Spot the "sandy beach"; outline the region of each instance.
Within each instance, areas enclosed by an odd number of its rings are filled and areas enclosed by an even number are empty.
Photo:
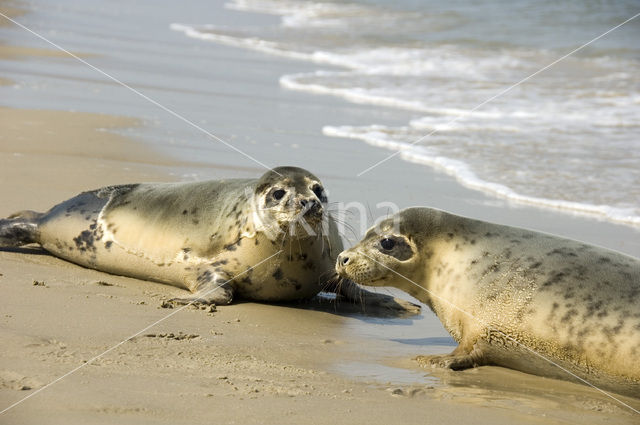
[[[422,369],[411,359],[417,355],[450,352],[456,345],[425,305],[419,317],[395,318],[354,305],[321,299],[293,305],[273,305],[243,302],[209,311],[191,307],[178,311],[161,307],[162,301],[185,293],[177,288],[85,269],[56,258],[35,247],[0,250],[0,290],[3,298],[0,319],[0,410],[19,403],[0,415],[0,424],[77,423],[164,424],[186,423],[259,424],[363,424],[450,423],[501,424],[638,423],[638,415],[620,403],[586,386],[537,377],[497,367],[485,367],[459,372]],[[92,64],[245,152],[246,157],[0,17],[0,217],[25,209],[42,211],[82,191],[113,184],[147,181],[183,181],[213,178],[258,177],[265,169],[249,156],[269,166],[294,165],[308,168],[323,180],[333,201],[367,204],[374,219],[386,212],[377,203],[392,199],[398,206],[427,205],[486,220],[551,232],[640,257],[640,233],[637,228],[511,203],[461,187],[453,178],[417,164],[391,160],[383,172],[354,177],[358,172],[389,154],[354,141],[336,140],[322,135],[322,124],[327,117],[343,123],[368,123],[372,116],[383,116],[389,122],[402,122],[402,113],[286,90],[278,87],[278,77],[292,67],[301,73],[313,68],[308,64],[209,43],[196,43],[169,29],[170,22],[236,19],[248,22],[276,18],[254,14],[237,15],[223,7],[223,2],[196,2],[188,7],[169,5],[153,14],[154,2],[102,4],[68,0],[49,10],[40,2],[0,1],[0,11],[47,36]],[[638,410],[640,401],[618,397]],[[346,235],[348,245],[362,236]]]

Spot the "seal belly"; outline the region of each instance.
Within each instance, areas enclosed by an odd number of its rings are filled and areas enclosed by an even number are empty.
[[[140,253],[138,254],[120,245],[118,241],[105,235],[105,228],[100,216],[109,199],[97,196],[97,191],[83,193],[56,206],[43,215],[38,224],[39,234],[39,242],[44,249],[59,257],[83,266],[111,273],[157,281],[188,289],[186,282],[189,275],[188,264],[165,261],[158,262]],[[181,252],[176,252],[174,257],[180,256]]]

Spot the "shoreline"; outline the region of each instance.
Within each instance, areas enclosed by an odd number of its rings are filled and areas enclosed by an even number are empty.
[[[298,305],[275,305],[244,303],[221,307],[213,313],[187,308],[5,414],[8,422],[38,422],[55,419],[55,423],[176,423],[188,418],[190,423],[210,423],[213,418],[222,423],[355,423],[385,424],[402,422],[567,423],[580,416],[584,423],[633,423],[634,417],[618,405],[587,388],[491,367],[451,374],[421,369],[409,359],[432,350],[451,351],[450,339],[429,310],[416,319],[388,319],[365,316],[356,306],[313,303]],[[110,184],[231,177],[257,177],[263,171],[188,129],[184,129],[160,115],[139,112],[150,105],[140,106],[127,95],[88,91],[94,106],[63,96],[71,103],[60,108],[86,111],[76,112],[48,110],[61,93],[48,82],[42,92],[29,92],[27,84],[21,93],[28,99],[11,99],[20,105],[41,104],[41,108],[0,107],[1,147],[2,216],[24,208],[45,209],[79,192]],[[32,249],[0,251],[0,283],[6,308],[0,326],[7,352],[0,360],[0,398],[4,405],[18,400],[169,313],[160,307],[161,300],[183,294],[178,288],[87,270]],[[317,100],[307,94],[283,93],[279,87],[259,88],[271,78],[242,69],[245,63],[265,65],[263,73],[277,74],[282,65],[266,58],[211,46],[199,46],[217,59],[225,57],[242,82],[259,91],[252,97],[239,95],[238,81],[225,79],[204,89],[209,98],[210,115],[221,114],[219,134],[275,165],[287,148],[303,167],[310,157],[326,185],[335,188],[330,196],[336,200],[357,200],[374,205],[397,187],[398,202],[402,207],[422,200],[417,189],[426,183],[437,186],[424,191],[439,207],[515,221],[531,218],[531,210],[506,209],[504,202],[487,209],[484,195],[467,196],[467,190],[453,186],[448,177],[403,163],[392,166],[392,173],[414,172],[416,183],[388,180],[380,174],[353,185],[352,170],[386,153],[345,151],[339,143],[323,144],[332,154],[323,157],[315,144],[321,140],[318,112],[356,116],[370,112],[372,108],[344,105],[334,111],[329,110],[340,102]],[[71,69],[64,59],[24,55],[59,77]],[[201,97],[176,98],[175,103],[200,120]],[[80,73],[71,73],[71,93],[80,98],[94,77],[82,81]],[[534,226],[562,227],[567,219],[546,223],[552,213],[533,217]],[[282,119],[295,112],[302,123],[285,128]],[[621,243],[617,235],[597,236],[612,245]],[[111,113],[120,105],[131,118]],[[13,77],[25,63],[10,66]],[[159,90],[153,94],[159,97],[176,92]],[[102,57],[105,66],[118,60]],[[427,335],[437,343],[420,342]],[[166,46],[177,51],[184,43]],[[582,234],[583,224],[570,231]],[[594,235],[608,226],[595,226]],[[98,58],[103,52],[86,51]]]
[[[400,208],[417,205],[425,205],[492,222],[523,227],[567,237],[640,257],[640,230],[629,226],[527,205],[519,205],[464,187],[453,177],[427,167],[402,161],[388,161],[382,171],[356,179],[354,174],[388,155],[387,151],[326,136],[321,132],[326,123],[364,125],[379,121],[394,125],[406,122],[405,112],[351,104],[343,100],[286,90],[277,84],[284,73],[313,70],[317,66],[297,61],[270,57],[261,53],[194,40],[169,29],[174,17],[170,9],[161,24],[153,20],[154,34],[170,51],[179,53],[182,77],[172,79],[175,68],[142,77],[132,58],[139,56],[157,68],[168,64],[153,54],[148,56],[138,45],[149,41],[132,38],[139,34],[125,26],[117,28],[126,42],[114,41],[114,48],[107,50],[101,45],[94,45],[102,39],[87,38],[83,43],[98,50],[87,51],[93,64],[110,72],[119,71],[128,83],[153,99],[165,104],[192,121],[270,166],[293,165],[309,168],[332,189],[331,199],[346,202],[356,201],[369,206],[374,218],[387,212],[373,210],[373,205],[390,200],[388,194],[394,194],[393,202]],[[60,109],[60,103],[52,100],[62,96],[70,100],[63,109],[120,115],[124,106],[127,115],[139,118],[144,126],[125,135],[143,140],[153,149],[173,159],[178,179],[199,179],[233,177],[253,177],[262,173],[260,167],[126,90],[106,82],[94,71],[69,59],[55,60],[54,72],[44,73],[30,71],[38,64],[10,67],[10,77],[24,75],[28,82],[20,85],[21,99],[13,98],[8,106],[26,109]],[[218,6],[215,18],[253,22],[276,21],[274,17],[230,11]],[[32,79],[44,80],[46,90],[34,101],[29,91]],[[93,100],[87,97],[68,97],[68,91],[85,90],[91,86]],[[186,11],[186,16],[212,15],[209,8],[203,6],[203,10]],[[63,45],[72,51],[85,52],[67,36]],[[387,175],[408,177],[398,185],[395,179],[384,180]],[[23,34],[15,40],[18,44],[29,45]],[[227,66],[238,67],[238,73],[228,73]],[[136,50],[126,50],[133,40]],[[71,5],[75,6],[74,0],[64,0]],[[306,163],[313,157],[313,167]],[[90,12],[80,7],[79,12]]]

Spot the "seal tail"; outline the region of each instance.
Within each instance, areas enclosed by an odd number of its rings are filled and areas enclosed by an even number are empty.
[[[18,247],[32,243],[38,242],[38,238],[39,232],[38,228],[39,220],[44,214],[33,211],[22,211],[11,215],[5,219],[0,219],[0,247]]]

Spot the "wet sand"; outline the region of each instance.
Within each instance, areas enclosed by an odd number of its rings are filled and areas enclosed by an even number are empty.
[[[238,423],[242,424],[355,423],[385,424],[394,423],[637,423],[637,414],[589,388],[492,367],[460,372],[421,369],[411,359],[414,355],[451,351],[455,345],[430,312],[408,319],[382,318],[357,306],[320,301],[286,306],[245,303],[221,307],[212,312],[188,308],[151,327],[144,329],[175,311],[161,308],[162,300],[183,294],[181,290],[167,286],[88,270],[50,256],[36,248],[0,251],[0,289],[3,298],[0,333],[4,348],[0,360],[0,410],[43,388],[40,392],[0,416],[0,423]],[[81,191],[112,184],[142,181],[166,181],[213,177],[258,176],[262,169],[245,158],[228,159],[225,146],[199,141],[196,135],[185,136],[171,120],[137,114],[139,106],[122,107],[127,117],[115,114],[108,93],[89,91],[86,110],[105,113],[72,112],[75,97],[61,97],[46,81],[58,72],[58,82],[73,59],[40,53],[16,39],[21,54],[3,54],[0,48],[1,76],[8,84],[0,113],[0,217],[22,209],[43,210]],[[249,97],[218,96],[208,93],[213,111],[230,109],[221,134],[248,149],[255,139],[263,142],[257,156],[277,164],[279,159],[302,166],[312,156],[316,163],[308,165],[333,189],[331,197],[338,200],[362,199],[371,205],[393,193],[404,206],[429,201],[436,206],[548,231],[556,229],[633,254],[638,246],[631,229],[528,209],[512,209],[501,203],[486,205],[484,196],[474,195],[443,177],[403,163],[393,170],[417,174],[415,179],[371,177],[358,184],[348,163],[359,169],[384,154],[359,145],[318,154],[315,122],[308,116],[334,107],[332,101],[316,101],[297,94],[278,94],[282,110],[298,105],[301,118],[294,130],[271,126],[273,115],[256,116],[254,109],[265,106]],[[111,351],[46,389],[48,384],[114,346]],[[42,78],[43,92],[28,91],[33,78]],[[22,79],[16,69],[28,68],[30,62],[38,69]],[[82,88],[83,80],[66,74],[65,79]],[[148,140],[154,135],[167,142],[154,147]],[[186,87],[171,93],[182,99],[188,96]],[[347,108],[352,115],[362,114],[367,108]],[[260,60],[243,53],[235,60]],[[274,94],[263,88],[266,105]],[[176,151],[190,148],[194,151],[178,157]],[[211,54],[237,54],[222,48]],[[301,146],[294,149],[288,141],[296,138]],[[90,56],[105,53],[75,49]],[[278,143],[290,146],[285,157]],[[638,409],[638,400],[622,399]],[[141,331],[139,335],[118,346],[121,341]],[[50,110],[59,101],[60,110]]]

